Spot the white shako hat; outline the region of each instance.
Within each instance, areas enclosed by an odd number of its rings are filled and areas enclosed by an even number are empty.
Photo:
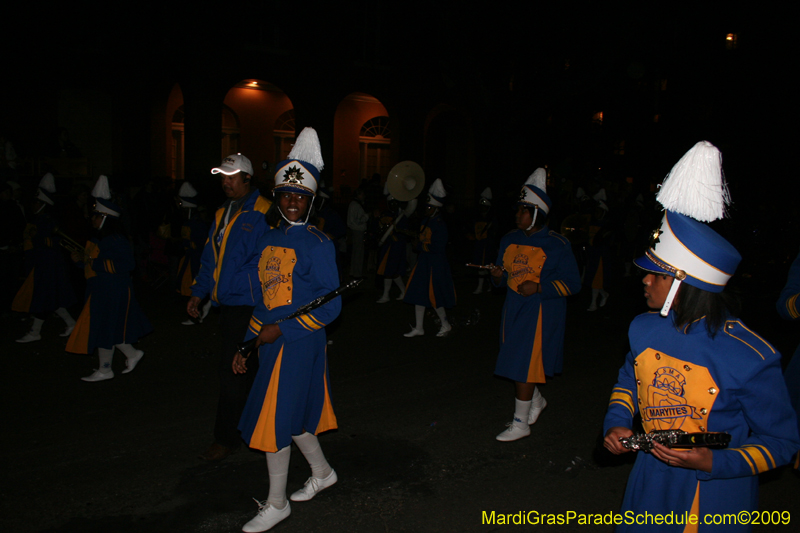
[[[634,260],[636,265],[646,271],[658,274],[666,274],[675,278],[660,313],[666,317],[679,287],[682,282],[707,291],[717,293],[722,291],[741,260],[741,255],[729,242],[704,223],[724,218],[726,206],[730,204],[730,197],[721,167],[722,158],[718,148],[706,141],[701,141],[689,150],[672,169],[664,181],[656,198],[666,210],[660,228],[652,233],[650,246],[643,256]]]
[[[490,187],[486,187],[483,191],[480,196],[479,204],[486,206],[491,207],[492,192]]]
[[[240,153],[236,153],[228,156],[224,158],[220,166],[211,169],[212,174],[222,173],[226,175],[232,175],[241,172],[253,176],[253,169],[251,161],[246,157]]]
[[[192,186],[190,182],[185,181],[182,185],[178,192],[178,196],[180,200],[180,206],[183,208],[193,208],[197,207],[196,199],[197,193],[196,189]]]
[[[429,189],[428,194],[427,204],[430,206],[439,207],[443,206],[443,201],[446,196],[446,192],[441,179],[437,178],[432,184]]]
[[[318,135],[313,128],[305,127],[298,136],[294,145],[286,160],[280,162],[276,166],[274,192],[292,192],[306,195],[315,196],[320,178],[320,173],[324,167]]]
[[[521,204],[540,208],[545,214],[549,214],[552,203],[549,197],[546,193],[546,170],[540,167],[536,169],[530,177],[526,181],[521,191],[518,204]]]
[[[42,177],[38,186],[37,199],[52,206],[55,202],[55,195],[56,191],[54,175],[48,172]]]
[[[95,211],[102,214],[115,217],[119,217],[121,212],[121,208],[111,201],[111,196],[109,184],[107,176],[103,175],[100,175],[92,190],[91,194],[96,200]]]

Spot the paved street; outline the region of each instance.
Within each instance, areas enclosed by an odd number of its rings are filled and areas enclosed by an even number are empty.
[[[493,377],[503,291],[474,296],[471,272],[455,270],[459,304],[450,314],[456,327],[449,338],[437,338],[432,316],[426,317],[426,336],[404,339],[414,309],[401,302],[374,304],[380,293],[370,284],[347,296],[340,321],[331,328],[329,354],[333,401],[340,428],[319,438],[340,483],[308,502],[292,504],[292,517],[275,527],[275,532],[430,532],[501,531],[514,526],[482,524],[483,513],[608,513],[619,508],[631,462],[615,460],[597,448],[606,403],[625,354],[627,323],[643,306],[639,278],[621,280],[605,308],[587,314],[588,293],[570,299],[564,374],[541,388],[549,403],[528,439],[500,444],[494,438],[511,418],[514,404],[512,383]],[[4,436],[1,530],[5,532],[236,532],[258,510],[252,498],[267,499],[267,470],[262,453],[243,450],[219,464],[205,464],[196,458],[210,443],[217,392],[215,373],[215,312],[201,326],[182,326],[184,302],[165,288],[137,285],[139,300],[157,330],[138,344],[147,354],[133,373],[123,376],[124,357],[116,356],[114,380],[89,384],[78,379],[96,368],[96,358],[64,353],[65,339],[57,336],[64,326],[56,317],[44,324],[42,341],[24,345],[12,342],[29,327],[19,314],[3,321],[0,342],[5,363],[3,378]],[[792,512],[793,521],[800,521],[799,477],[785,468],[762,477],[761,509]],[[744,315],[744,320],[787,354],[799,339],[793,329],[781,324],[766,298],[755,303],[763,308]],[[299,489],[310,473],[300,452],[293,450],[288,491]],[[610,526],[581,526],[574,524],[554,526],[556,531],[611,531]],[[757,531],[790,531],[794,526],[760,526]]]

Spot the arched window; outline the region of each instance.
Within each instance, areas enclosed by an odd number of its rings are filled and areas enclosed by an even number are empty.
[[[367,121],[362,125],[359,136],[361,179],[369,179],[373,174],[378,173],[384,178],[391,168],[390,153],[391,130],[389,116],[378,116]]]
[[[295,114],[294,109],[290,109],[281,114],[276,120],[273,131],[275,150],[275,162],[281,161],[287,158],[292,146],[295,135],[296,128],[295,123]]]

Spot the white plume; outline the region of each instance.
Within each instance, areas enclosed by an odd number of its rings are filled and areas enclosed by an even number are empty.
[[[693,146],[676,164],[665,179],[656,198],[659,203],[667,210],[685,215],[702,222],[710,222],[724,217],[727,205],[731,203],[730,195],[722,171],[722,156],[718,149],[708,141],[702,141]]]

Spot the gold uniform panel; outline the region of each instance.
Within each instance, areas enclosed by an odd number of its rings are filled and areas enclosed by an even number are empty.
[[[659,351],[649,348],[639,354],[634,361],[637,381],[639,409],[642,416],[643,427],[648,433],[654,430],[680,429],[689,432],[708,432],[707,425],[708,416],[719,393],[719,388],[706,367],[687,362]]]
[[[294,249],[274,246],[268,246],[262,252],[259,262],[259,279],[261,283],[264,303],[268,310],[291,304],[293,285],[292,275],[296,262],[296,254]]]
[[[528,280],[539,283],[542,269],[547,257],[543,249],[536,247],[521,245],[510,245],[505,251],[503,257],[503,265],[508,274],[508,288],[517,293],[519,285]]]

